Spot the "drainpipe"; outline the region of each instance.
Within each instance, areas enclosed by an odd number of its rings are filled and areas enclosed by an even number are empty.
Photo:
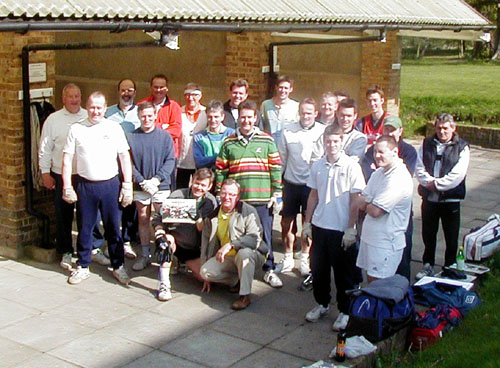
[[[151,40],[153,41],[135,42],[97,43],[64,43],[42,44],[35,44],[27,45],[22,48],[22,78],[23,100],[24,149],[25,155],[25,179],[24,183],[26,192],[26,212],[42,221],[42,247],[48,249],[53,248],[50,239],[50,217],[40,212],[34,208],[34,195],[31,164],[32,151],[31,140],[31,124],[30,117],[31,111],[30,107],[29,64],[29,52],[34,51],[92,49],[119,48],[148,47],[154,47],[161,46],[162,42]]]
[[[357,37],[341,39],[311,40],[284,41],[282,42],[273,42],[269,44],[268,53],[268,58],[270,70],[269,75],[268,81],[267,98],[272,98],[274,93],[274,87],[276,82],[277,74],[275,71],[275,48],[279,46],[313,45],[316,44],[328,44],[343,43],[360,42],[381,41],[385,40],[386,36],[386,30],[381,30],[380,34],[377,36]]]

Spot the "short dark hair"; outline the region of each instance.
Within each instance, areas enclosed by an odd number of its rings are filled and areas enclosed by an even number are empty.
[[[156,79],[161,79],[165,80],[165,81],[168,87],[168,79],[166,75],[162,74],[156,74],[151,78],[150,83],[151,86],[155,78]]]
[[[120,90],[120,86],[122,82],[127,81],[131,81],[134,87],[134,90],[137,90],[135,81],[129,78],[123,78],[125,79],[121,79],[118,83],[117,87],[118,91]]]
[[[397,147],[398,145],[398,144],[394,137],[389,135],[383,135],[379,137],[378,137],[375,143],[376,144],[384,142],[386,142],[389,147],[391,150]]]
[[[243,109],[253,110],[256,116],[257,116],[257,112],[258,108],[256,103],[254,101],[250,100],[246,100],[242,102],[241,102],[238,107],[238,113],[240,114]]]
[[[277,79],[275,85],[276,87],[279,86],[280,83],[284,82],[288,82],[293,89],[294,84],[294,80],[290,77],[287,75],[280,75]]]
[[[356,113],[357,111],[357,104],[355,100],[350,98],[347,98],[339,102],[338,109],[339,110],[342,108],[353,108]]]
[[[222,102],[219,100],[211,100],[207,106],[206,108],[206,112],[207,114],[210,112],[221,112],[223,115],[224,110],[224,106]]]
[[[299,112],[301,108],[304,104],[310,104],[314,106],[315,112],[317,109],[316,101],[312,98],[308,97],[302,100],[299,105]]]
[[[138,115],[144,110],[148,108],[152,108],[155,109],[154,105],[153,103],[149,101],[147,101],[140,103],[138,106]]]
[[[337,98],[339,97],[343,97],[347,99],[350,99],[351,97],[347,92],[343,90],[338,90],[340,91],[336,91],[333,93]]]
[[[200,168],[193,174],[192,181],[197,180],[211,179],[210,180],[211,185],[214,181],[215,176],[212,170],[208,168]]]
[[[341,127],[337,124],[329,124],[331,125],[327,125],[323,133],[324,139],[328,136],[332,135],[336,135],[343,136],[343,131]]]
[[[248,93],[249,87],[249,86],[248,82],[244,79],[236,79],[238,80],[234,80],[230,85],[229,90],[232,91],[233,87],[245,87],[245,88]]]
[[[373,85],[368,88],[366,92],[366,96],[367,98],[372,94],[378,93],[382,99],[385,95],[383,90],[380,86],[376,85]]]

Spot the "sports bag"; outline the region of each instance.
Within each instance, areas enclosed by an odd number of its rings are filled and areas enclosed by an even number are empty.
[[[362,335],[372,342],[377,342],[388,337],[409,324],[414,320],[415,314],[415,310],[412,290],[409,286],[408,290],[402,300],[396,303],[392,300],[382,298],[373,296],[361,291],[361,294],[351,299],[349,311],[349,321],[346,328],[347,337],[358,335]]]
[[[498,250],[500,249],[500,215],[496,214],[492,214],[488,219],[487,223],[480,227],[473,228],[469,233],[464,236],[463,240],[463,244],[466,260],[479,261],[490,256]]]
[[[413,328],[408,338],[409,346],[411,350],[422,350],[429,345],[433,343],[442,336],[444,332],[456,326],[458,326],[462,318],[462,315],[458,309],[442,304],[423,312],[417,313],[416,322],[416,327]]]

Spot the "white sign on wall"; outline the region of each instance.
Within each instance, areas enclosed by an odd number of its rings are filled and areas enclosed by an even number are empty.
[[[41,82],[45,82],[47,81],[46,70],[46,63],[30,63],[29,66],[29,81],[30,83]]]

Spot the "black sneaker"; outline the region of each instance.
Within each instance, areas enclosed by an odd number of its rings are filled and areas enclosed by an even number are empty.
[[[311,291],[313,288],[313,278],[311,273],[307,275],[301,284],[298,288],[299,291]]]

